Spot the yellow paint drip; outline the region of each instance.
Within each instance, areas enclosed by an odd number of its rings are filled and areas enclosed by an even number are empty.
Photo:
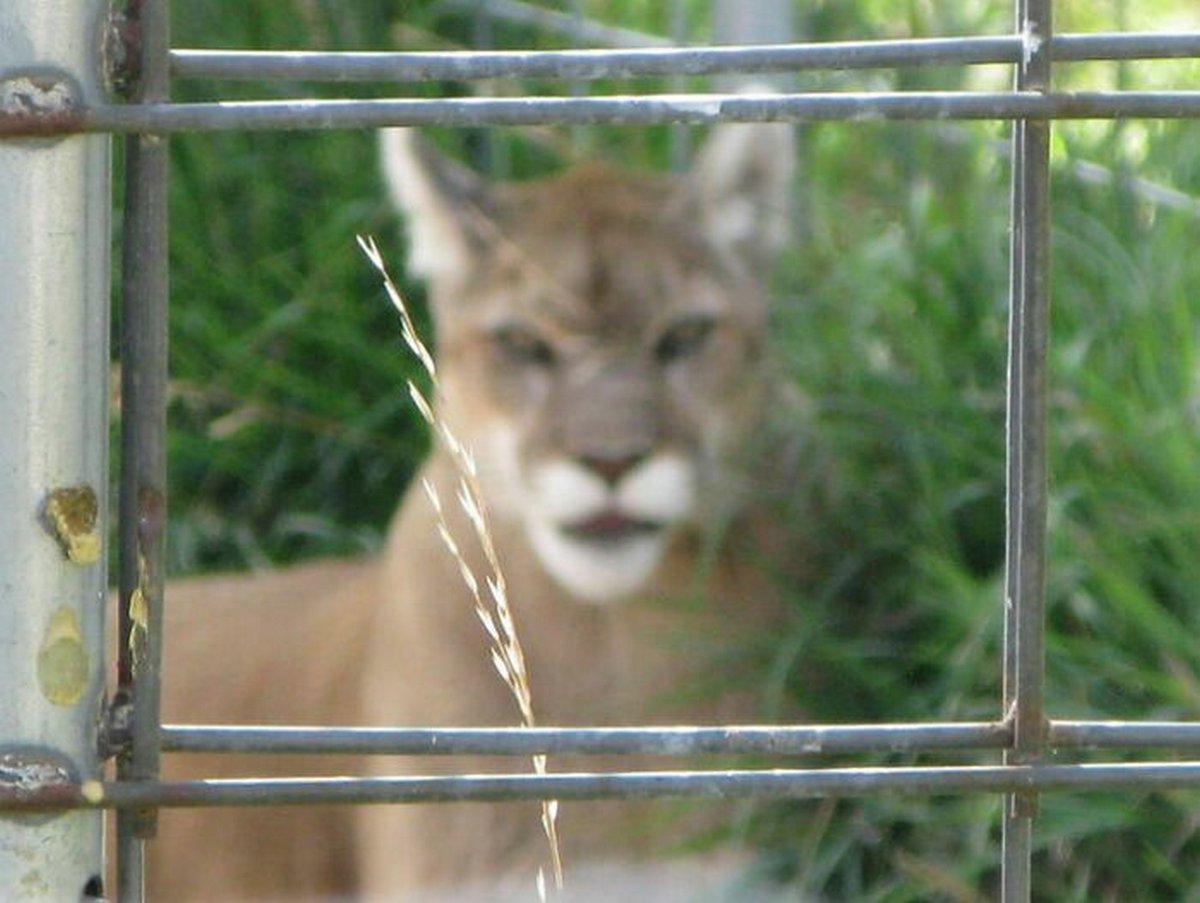
[[[87,803],[93,806],[99,806],[104,800],[105,796],[103,784],[99,781],[95,780],[87,780],[81,783],[80,789],[82,796]]]
[[[81,565],[93,564],[99,559],[101,551],[101,540],[97,529],[98,503],[94,490],[89,485],[56,489],[51,492],[45,510],[50,528],[70,562]]]
[[[146,641],[149,624],[149,603],[140,585],[132,591],[129,603],[129,612],[130,624],[128,640],[132,670],[135,675],[140,672],[144,657]]]
[[[84,695],[88,683],[89,661],[75,612],[63,605],[52,613],[38,654],[37,671],[39,686],[45,698],[53,704],[63,706],[75,705]]]

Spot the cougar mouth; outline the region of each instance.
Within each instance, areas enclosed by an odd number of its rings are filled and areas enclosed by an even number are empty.
[[[584,520],[562,527],[562,532],[572,539],[596,543],[615,544],[628,540],[658,533],[663,529],[663,525],[655,522],[629,517],[616,510],[607,510]]]

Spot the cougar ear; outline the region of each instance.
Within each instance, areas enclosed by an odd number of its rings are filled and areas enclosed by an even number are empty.
[[[730,254],[755,267],[769,264],[787,242],[790,234],[790,202],[796,155],[794,129],[786,123],[758,123],[754,124],[724,124],[716,127],[701,150],[690,176],[690,193],[710,242],[718,252]]]
[[[442,156],[413,130],[404,128],[388,128],[379,131],[380,162],[391,200],[406,219],[410,243],[409,268],[413,274],[432,280],[468,271],[470,263],[484,243],[489,208],[487,185],[481,177],[465,167]]]

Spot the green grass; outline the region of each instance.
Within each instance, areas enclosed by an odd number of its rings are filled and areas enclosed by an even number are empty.
[[[824,437],[842,463],[844,492],[829,525],[827,584],[809,592],[819,617],[787,651],[798,662],[796,691],[815,718],[836,721],[992,717],[997,710],[1001,634],[1005,295],[1007,256],[1006,165],[987,144],[986,128],[954,150],[914,126],[819,126],[809,132],[809,166],[819,171],[810,200],[812,251],[785,271],[784,294],[796,302],[784,315],[799,382],[818,400]],[[1200,224],[1186,216],[1150,209],[1121,192],[1082,188],[1060,167],[1054,192],[1050,560],[1048,664],[1049,711],[1060,717],[1195,718],[1199,712],[1196,590],[1200,549],[1194,343],[1200,266],[1189,251]],[[995,887],[998,809],[993,802],[883,799],[839,806],[818,842],[810,838],[817,805],[796,806],[768,829],[791,844],[833,852],[830,872],[807,870],[807,886],[838,899],[927,899],[944,871],[982,894]],[[1044,799],[1038,825],[1037,899],[1182,899],[1198,893],[1193,793],[1150,797],[1051,796]],[[1195,193],[1194,160],[1183,147],[1199,130],[1193,125],[1167,131],[1159,154],[1180,159],[1174,183]]]
[[[1006,132],[994,123],[953,128],[855,123],[813,126],[804,130],[803,240],[779,269],[777,329],[789,372],[816,403],[816,441],[837,463],[837,493],[817,534],[818,577],[795,592],[803,617],[779,643],[776,693],[793,694],[815,722],[992,718],[998,714],[1001,631],[1008,164],[996,143]],[[374,275],[353,244],[355,233],[374,233],[400,269],[400,231],[381,198],[369,133],[194,135],[173,140],[172,225],[171,565],[174,572],[249,566],[374,548],[427,441],[403,386],[413,369]],[[1048,695],[1056,717],[1200,718],[1200,405],[1199,400],[1200,222],[1117,187],[1085,186],[1070,171],[1083,158],[1200,196],[1200,123],[1077,124],[1055,127]],[[753,824],[768,866],[828,900],[989,899],[998,879],[999,803],[991,797],[879,799],[772,805]],[[1054,795],[1043,799],[1036,830],[1037,900],[1200,899],[1199,795],[1174,792],[1150,795]],[[468,40],[471,23],[433,14],[432,4],[177,3],[177,46],[378,48],[390,46],[395,16],[450,43]],[[1004,31],[1011,18],[1005,3],[862,2],[814,5],[804,29],[818,39]],[[1074,67],[1066,84],[1194,84],[1198,65],[1174,62],[1142,68]],[[664,130],[589,131],[593,150],[656,166],[668,159]],[[531,173],[555,163],[551,150],[504,137],[490,154],[507,171]],[[662,32],[658,4],[588,3],[589,12],[619,24]],[[1118,6],[1062,2],[1057,24],[1068,31],[1113,27]],[[179,98],[330,93],[329,88],[186,85],[176,88]],[[1127,10],[1133,28],[1191,14],[1190,0],[1162,0]],[[965,74],[940,68],[900,76],[904,87],[961,87]],[[513,29],[496,29],[498,44],[554,43]],[[693,35],[707,35],[701,4],[693,4]],[[469,132],[467,154],[489,144]]]

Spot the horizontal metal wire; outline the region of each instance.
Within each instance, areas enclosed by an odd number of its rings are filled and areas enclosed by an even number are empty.
[[[0,810],[21,812],[76,808],[191,807],[491,801],[526,799],[644,799],[664,797],[740,798],[744,797],[807,798],[876,794],[882,792],[929,795],[1063,791],[1200,789],[1200,762],[996,766],[935,766],[725,771],[652,771],[648,772],[440,776],[344,778],[229,779],[175,782],[67,783],[20,787],[0,785]]]
[[[1058,749],[1168,748],[1182,750],[1200,748],[1200,723],[1188,722],[1166,722],[1084,721],[1056,720],[1049,723],[1048,746]]]
[[[547,51],[371,52],[280,52],[177,49],[170,54],[173,75],[182,78],[256,79],[299,79],[313,81],[416,81],[429,79],[466,80],[511,77],[590,79],[677,75],[692,76],[734,73],[771,73],[818,69],[882,68],[915,65],[936,65],[1016,62],[1022,52],[1023,42],[1019,36],[986,36],[982,37],[869,42],[865,41],[751,46],[667,47],[616,50],[586,49]]]
[[[745,46],[665,47],[613,50],[398,52],[235,51],[200,49],[174,49],[170,55],[172,74],[180,78],[331,81],[416,81],[436,79],[457,81],[506,77],[589,79],[678,75],[691,76],[736,73],[774,73],[813,70],[839,70],[941,65],[1014,64],[1025,54],[1026,40],[1018,35]],[[1051,40],[1051,56],[1057,61],[1122,60],[1200,57],[1200,33],[1113,33],[1064,35]]]
[[[1112,61],[1124,61],[1200,57],[1200,32],[1181,32],[1177,33],[1116,33],[1062,34],[1051,37],[1049,54],[1051,62]]]
[[[344,100],[292,100],[181,104],[103,105],[46,115],[22,111],[0,113],[0,137],[29,136],[91,132],[170,134],[189,131],[270,130],[428,126],[580,124],[649,125],[671,123],[708,124],[718,122],[870,120],[1200,118],[1200,91],[1166,92],[1082,92],[1078,93],[988,92],[817,93],[770,95],[725,94],[571,97]]]
[[[633,728],[367,728],[287,726],[164,725],[162,735],[163,751],[181,753],[408,755],[666,755],[745,754],[792,755],[1003,749],[1012,744],[1012,726],[1002,722],[959,722],[862,725],[753,726]],[[1200,722],[1054,721],[1048,725],[1048,746],[1055,749],[1171,748],[1181,750],[1200,748]]]
[[[868,752],[911,752],[957,749],[1001,749],[1011,740],[1011,730],[1000,722],[856,725],[624,728],[346,728],[242,726],[163,726],[162,740],[165,752],[204,752],[405,755],[513,755],[636,754],[653,755],[754,754],[789,755]]]

